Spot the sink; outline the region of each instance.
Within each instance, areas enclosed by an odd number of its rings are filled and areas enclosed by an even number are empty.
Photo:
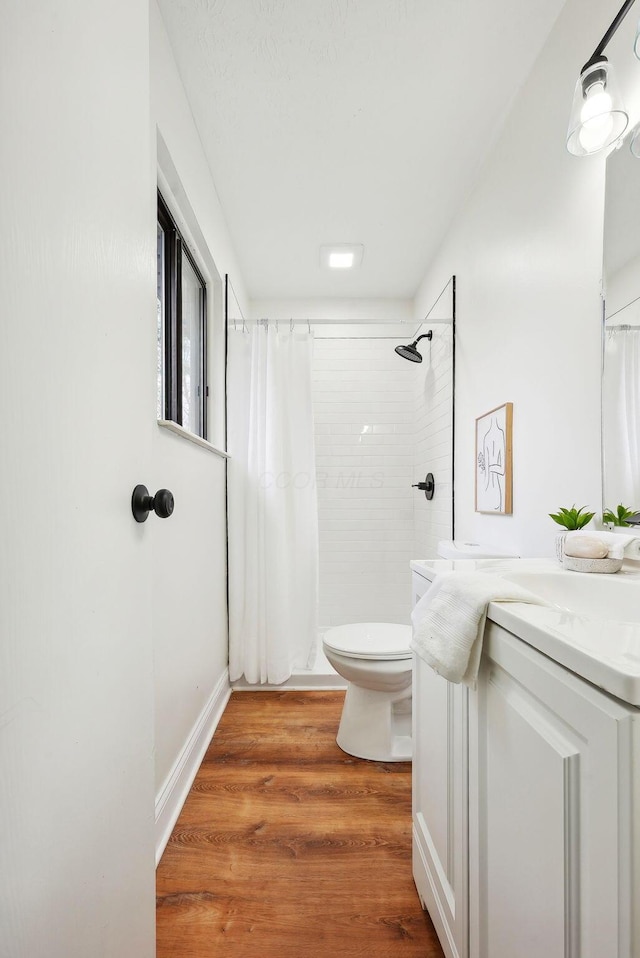
[[[640,576],[637,572],[626,573],[622,572],[610,575],[586,574],[558,570],[557,572],[512,572],[503,574],[504,578],[527,589],[551,604],[578,616],[600,621],[640,624]]]
[[[526,559],[442,560],[411,560],[411,570],[431,582],[440,574],[455,572],[482,572],[507,579],[541,598],[547,605],[513,602],[494,602],[489,605],[488,619],[574,673],[625,702],[640,708],[640,563],[625,562],[621,571],[614,574],[587,574],[562,569],[554,558],[530,558]]]

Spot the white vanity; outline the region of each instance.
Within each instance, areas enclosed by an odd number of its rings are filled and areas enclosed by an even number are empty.
[[[413,868],[418,891],[433,920],[447,958],[640,958],[640,572],[622,572],[610,577],[565,572],[552,560],[453,561],[412,562],[413,599],[416,604],[438,572],[457,569],[505,575],[556,605],[543,606],[512,603],[490,604],[477,690],[451,684],[435,674],[421,658],[414,656]]]

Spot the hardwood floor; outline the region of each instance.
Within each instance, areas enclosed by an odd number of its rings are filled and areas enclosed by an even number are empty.
[[[442,952],[427,913],[422,911],[411,875],[411,766],[407,763],[376,763],[351,758],[334,743],[344,692],[239,692],[232,695],[157,871],[157,958],[317,958],[336,955],[346,958],[442,958]]]

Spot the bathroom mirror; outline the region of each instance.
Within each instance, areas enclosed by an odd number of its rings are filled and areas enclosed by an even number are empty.
[[[633,156],[626,142],[607,159],[605,210],[603,284],[605,305],[604,310],[602,386],[602,454],[603,508],[614,509],[620,503],[636,511],[640,510],[640,161]]]

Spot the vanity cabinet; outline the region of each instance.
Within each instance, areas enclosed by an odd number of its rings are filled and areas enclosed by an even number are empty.
[[[592,958],[638,958],[640,943],[633,932],[632,869],[634,784],[632,777],[636,711],[603,693],[489,621],[485,634],[483,656],[477,689],[469,695],[469,893],[471,958]]]
[[[422,659],[414,655],[412,708],[413,712],[413,869],[416,886],[423,905],[428,910],[441,942],[446,958],[468,958],[468,687],[450,683],[436,674]],[[413,572],[413,605],[419,600],[431,584],[427,579]]]
[[[450,683],[440,677],[419,657],[414,656],[414,691],[412,704],[414,727],[413,784],[413,870],[415,883],[423,906],[428,910],[439,937],[446,958],[468,958],[468,691],[466,687]]]
[[[476,691],[447,683],[416,656],[414,674],[413,858],[415,880],[422,902],[428,909],[448,958],[640,958],[640,908],[637,901],[640,835],[633,819],[640,823],[640,790],[636,768],[640,754],[638,710],[600,691],[493,622],[487,621],[480,673]]]

